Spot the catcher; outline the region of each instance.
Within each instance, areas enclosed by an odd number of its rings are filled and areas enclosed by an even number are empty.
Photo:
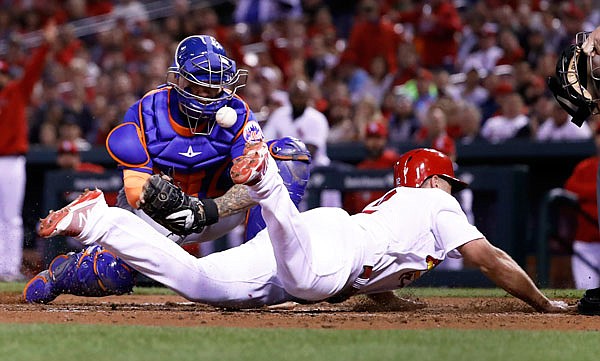
[[[589,118],[600,113],[600,26],[590,33],[578,33],[574,44],[563,50],[558,59],[556,67],[556,76],[548,78],[548,85],[555,98],[564,110],[572,116],[571,121],[580,126]],[[600,315],[600,288],[586,290],[578,305],[578,312],[587,315]],[[597,191],[600,200],[600,182]],[[598,176],[600,180],[600,168]]]
[[[185,38],[177,46],[173,63],[167,71],[166,84],[146,94],[127,111],[121,124],[113,129],[107,139],[107,150],[122,170],[124,187],[118,200],[118,207],[130,210],[177,243],[197,242],[216,239],[245,221],[245,210],[255,205],[242,186],[233,184],[228,171],[231,166],[231,160],[241,155],[246,143],[263,140],[262,131],[249,107],[236,93],[245,83],[248,71],[236,68],[236,62],[228,58],[222,45],[212,36],[196,35]],[[80,252],[56,257],[47,270],[34,277],[26,286],[23,293],[27,302],[48,303],[61,293],[95,296],[126,293],[132,290],[134,275],[130,268],[102,247],[91,247]],[[290,191],[297,202],[302,195],[308,174],[304,164],[309,162],[305,145],[294,139],[284,137],[273,151],[277,158],[291,157],[301,162],[288,168],[299,167],[298,179],[290,177],[287,181],[299,183]],[[163,195],[173,195],[162,188],[171,185],[153,174],[164,174],[173,179],[174,184],[198,201],[182,205],[181,200],[168,198],[141,205],[140,200],[144,184],[150,179],[148,191]],[[253,222],[249,222],[250,229],[255,226]]]

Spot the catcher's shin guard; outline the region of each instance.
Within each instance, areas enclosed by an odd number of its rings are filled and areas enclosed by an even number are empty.
[[[51,263],[49,269],[42,272],[33,278],[25,287],[23,294],[25,301],[32,303],[49,303],[61,294],[71,294],[79,296],[88,296],[95,297],[111,295],[118,295],[131,292],[135,282],[135,271],[113,254],[99,246],[91,246],[77,253],[72,253],[57,256]]]

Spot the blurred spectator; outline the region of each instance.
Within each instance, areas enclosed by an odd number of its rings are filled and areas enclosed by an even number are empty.
[[[424,115],[429,107],[437,98],[438,93],[433,80],[433,74],[428,70],[424,68],[419,68],[414,79],[408,81],[400,88],[402,92],[410,96],[413,102],[413,107],[415,114],[422,124],[423,122]]]
[[[374,122],[378,122],[385,123],[386,121],[382,113],[380,108],[373,97],[365,96],[355,107],[353,117],[353,121],[355,128],[359,130],[358,139],[365,139],[365,133],[364,133],[367,128],[367,124]]]
[[[258,82],[262,89],[266,98],[266,104],[270,112],[284,105],[288,105],[289,103],[288,95],[284,88],[283,81],[283,76],[279,68],[272,66],[263,66],[256,70]]]
[[[506,64],[511,65],[519,62],[524,59],[525,53],[519,42],[519,40],[513,31],[506,29],[501,31],[498,36],[499,38],[499,46],[502,50],[502,56],[498,59],[496,64],[499,65]]]
[[[462,102],[461,100],[457,100],[447,96],[443,96],[436,100],[435,105],[442,109],[446,116],[446,132],[449,137],[453,139],[456,139],[460,137],[462,133],[462,122],[461,118],[462,116],[461,112]]]
[[[524,58],[532,68],[536,67],[540,59],[543,55],[552,51],[550,44],[546,40],[545,34],[540,26],[536,26],[530,30],[531,31],[527,34],[524,51],[525,55]]]
[[[342,62],[333,69],[332,76],[335,79],[344,82],[347,86],[350,98],[354,103],[362,98],[362,89],[369,80],[369,75],[367,71],[349,62]]]
[[[515,93],[510,93],[504,97],[501,103],[501,110],[499,115],[491,117],[486,121],[481,130],[481,135],[491,143],[500,143],[510,139],[523,138],[528,138],[531,136],[529,128],[529,119],[527,115],[523,113],[524,109],[523,101],[519,94]]]
[[[111,14],[115,19],[120,20],[124,20],[127,27],[132,32],[137,30],[140,26],[148,21],[149,17],[145,7],[142,2],[135,0],[116,0],[115,5],[113,9]]]
[[[329,132],[327,140],[328,143],[338,143],[343,142],[356,141],[358,137],[358,132],[352,118],[352,104],[348,98],[343,98],[332,102],[331,103],[327,112],[327,118],[329,125]]]
[[[484,124],[481,130],[481,135],[490,142],[495,143],[500,143],[508,140],[517,138],[528,139],[532,136],[529,121],[529,117],[525,113],[524,103],[520,95],[513,92],[503,96],[499,101],[500,105],[500,113],[488,119]]]
[[[270,110],[267,104],[267,100],[266,95],[263,90],[261,86],[257,83],[251,83],[242,88],[240,94],[254,114],[256,119],[262,127],[263,127],[270,114]]]
[[[331,49],[326,42],[326,38],[322,35],[318,34],[310,38],[306,56],[306,71],[309,78],[314,82],[318,84],[323,83],[325,79],[331,72],[338,62],[338,55],[335,49]]]
[[[456,159],[456,148],[454,140],[447,134],[447,115],[439,103],[436,103],[429,108],[426,116],[424,125],[416,135],[415,140],[420,146],[432,148],[440,151],[450,157],[454,162]]]
[[[475,51],[479,43],[482,32],[482,27],[486,21],[485,10],[481,9],[481,6],[472,6],[462,15],[464,23],[463,30],[462,29],[456,60],[456,70],[464,69],[463,65],[471,53]]]
[[[568,115],[557,102],[552,102],[552,115],[541,124],[537,130],[535,139],[539,141],[578,141],[591,139],[592,135],[592,131],[587,122],[584,122],[580,128],[575,123],[571,122],[571,116]]]
[[[597,129],[594,137],[597,154],[578,163],[565,183],[564,188],[576,194],[578,199],[579,209],[577,217],[577,226],[573,243],[573,254],[571,258],[572,270],[576,288],[583,289],[595,288],[600,286],[600,235],[598,231],[597,184],[597,175],[600,156],[600,129]]]
[[[88,150],[91,148],[91,144],[83,137],[83,131],[76,118],[74,115],[68,113],[61,121],[58,127],[57,131],[58,139],[70,141],[77,145],[78,150]]]
[[[488,142],[480,135],[480,130],[482,117],[481,112],[476,105],[466,102],[463,105],[460,111],[461,127],[462,133],[458,139],[458,143],[467,145],[468,144],[475,144],[483,142]]]
[[[329,165],[330,161],[327,155],[327,139],[329,130],[329,126],[325,116],[311,105],[310,92],[310,86],[306,79],[296,79],[291,82],[288,90],[290,105],[283,106],[273,111],[266,123],[263,132],[266,139],[272,139],[287,136],[295,137],[303,141],[307,146],[313,157],[313,166],[324,166]]]
[[[76,142],[68,140],[64,140],[59,142],[57,150],[57,159],[56,159],[58,166],[62,169],[70,169],[77,172],[103,173],[105,169],[100,165],[86,162],[82,162],[81,157],[80,150]]]
[[[380,10],[378,1],[374,0],[362,0],[359,4],[356,18],[349,37],[347,47],[339,60],[343,63],[348,63],[356,65],[366,71],[369,71],[373,59],[378,56],[382,57],[387,62],[387,68],[390,73],[395,73],[397,69],[396,60],[397,49],[401,41],[401,36],[396,31],[393,24],[385,17],[380,16]]]
[[[380,122],[371,122],[366,125],[364,132],[365,136],[363,142],[367,152],[366,158],[356,165],[356,169],[392,169],[396,161],[400,158],[400,154],[393,150],[387,147],[388,130],[385,124]],[[383,196],[387,192],[384,190],[362,190],[364,191],[349,192],[345,193],[344,198],[343,207],[348,213],[353,214],[361,212],[366,205]]]
[[[397,66],[398,68],[394,76],[393,86],[401,85],[412,79],[413,79],[417,76],[417,72],[419,68],[419,58],[415,48],[413,44],[404,42],[399,45],[397,53]]]
[[[504,97],[514,92],[514,87],[510,83],[500,82],[499,77],[495,74],[491,72],[483,81],[483,87],[488,91],[488,96],[483,103],[479,105],[482,113],[482,124],[485,124],[489,118],[498,114],[500,110],[500,105]]]
[[[480,107],[484,104],[489,95],[488,90],[481,85],[482,81],[487,75],[484,70],[477,69],[477,68],[472,67],[466,71],[465,76],[465,81],[457,87],[464,100],[473,104]]]
[[[237,0],[234,12],[234,19],[236,23],[244,23],[252,26],[260,31],[259,25],[285,19],[289,17],[298,18],[302,15],[301,0]]]
[[[491,23],[485,23],[480,30],[478,46],[475,51],[469,54],[464,63],[462,68],[462,72],[465,72],[473,68],[484,70],[489,73],[496,66],[498,61],[503,55],[503,51],[497,44],[497,38],[498,28],[497,24]]]
[[[384,96],[389,92],[394,76],[388,71],[385,59],[381,56],[377,56],[372,59],[370,68],[368,74],[369,75],[362,88],[361,92],[356,94],[359,99],[354,99],[353,103],[357,103],[361,98],[368,97],[373,98],[377,106],[381,106]]]
[[[25,156],[29,147],[27,111],[34,87],[42,75],[50,49],[55,43],[57,39],[57,29],[55,24],[51,22],[43,31],[44,44],[34,51],[28,58],[21,76],[14,78],[11,74],[11,64],[0,59],[0,120],[2,131],[0,135],[0,166],[2,170],[0,178],[0,199],[2,200],[0,210],[0,233],[2,237],[0,241],[0,281],[7,282],[18,281],[24,279],[21,271],[24,241],[24,234],[22,214],[26,183],[26,160]]]
[[[419,1],[411,11],[399,13],[397,20],[400,22],[407,22],[413,24],[415,31],[415,37],[414,41],[423,66],[434,69],[442,67],[453,72],[459,45],[458,42],[458,35],[462,28],[462,21],[452,1],[446,0],[431,0],[429,1]]]
[[[393,91],[389,93],[386,99],[390,99],[393,104],[392,111],[388,118],[388,122],[389,142],[395,144],[412,141],[415,133],[421,126],[421,125],[415,114],[412,99],[404,93],[400,87],[395,87]]]
[[[450,78],[450,74],[447,70],[443,69],[438,69],[433,72],[434,80],[434,84],[436,88],[438,93],[438,97],[447,97],[454,100],[457,100],[463,98],[459,88],[455,84],[451,82]]]

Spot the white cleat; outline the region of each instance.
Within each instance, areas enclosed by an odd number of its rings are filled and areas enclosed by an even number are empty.
[[[102,191],[98,189],[91,190],[87,190],[79,196],[73,201],[58,211],[50,211],[49,215],[40,221],[38,233],[41,237],[47,238],[59,235],[74,237],[80,235],[88,218],[90,211],[98,204],[106,204]]]

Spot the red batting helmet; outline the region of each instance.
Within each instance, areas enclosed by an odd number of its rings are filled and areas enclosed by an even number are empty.
[[[401,186],[417,188],[421,186],[426,179],[434,175],[438,175],[450,183],[453,191],[458,191],[467,187],[466,183],[456,178],[454,173],[452,160],[444,154],[436,150],[427,148],[419,148],[404,153],[394,166],[394,180],[395,186]]]

